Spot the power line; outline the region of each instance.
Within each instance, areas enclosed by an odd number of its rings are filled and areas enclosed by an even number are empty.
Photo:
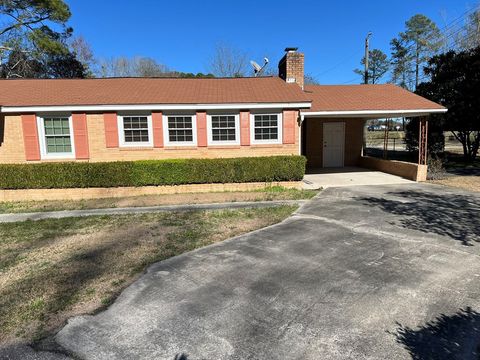
[[[341,85],[352,84],[350,83],[358,82],[359,84],[362,82],[357,79],[359,78],[354,78],[354,79],[344,82],[341,83]]]
[[[463,19],[468,15],[472,14],[479,10],[480,10],[480,6],[477,6],[472,9],[464,12],[458,17],[441,29],[438,31],[443,32],[452,28],[453,23],[457,22],[462,19]],[[410,50],[416,46],[416,44],[414,43],[404,48],[406,52],[407,51]],[[463,30],[464,29],[460,29],[454,34],[457,34]],[[449,35],[448,34],[447,38],[451,36]]]
[[[454,27],[452,26],[457,23],[468,15],[475,12],[480,9],[480,5],[471,9],[467,10],[443,27],[439,32],[444,32]],[[334,70],[352,58],[360,54],[363,51],[358,51],[353,54],[345,58],[338,62],[333,66],[322,72],[313,75],[314,78],[318,80],[318,77],[326,74]],[[446,40],[458,34],[464,30],[459,28],[456,32],[448,34],[443,38]],[[358,78],[357,78],[341,83],[342,84],[349,84],[358,81]],[[410,50],[417,44],[412,44],[404,48],[406,51]],[[429,76],[423,75],[425,76],[419,77],[419,81],[425,80]],[[450,50],[454,47],[449,47],[446,51]]]
[[[431,80],[431,76],[426,74],[422,74],[424,75],[419,76],[418,80],[420,81],[418,82],[423,82],[425,80]],[[470,35],[464,40],[468,40],[467,41],[474,38],[474,37],[478,35],[474,33]],[[446,49],[443,51],[447,52],[454,49],[455,48],[451,47]]]
[[[339,66],[343,64],[352,58],[360,54],[363,51],[358,51],[353,54],[347,57],[340,61],[330,68],[315,75],[312,76],[317,79],[318,77],[330,72],[330,71],[335,70]]]
[[[454,24],[458,23],[462,20],[474,13],[480,10],[480,4],[472,9],[468,10],[464,12],[441,29],[438,31],[441,33],[445,33],[449,30],[454,28]],[[450,33],[443,36],[443,41],[446,46],[444,48],[442,45],[442,51],[447,52],[455,48],[456,44],[454,43],[448,44],[450,39],[464,31],[462,27]],[[406,53],[411,50],[418,44],[413,43],[403,48]],[[418,82],[422,82],[425,80],[431,78],[427,75],[420,76],[420,73],[418,77]],[[473,33],[467,38],[463,40],[468,40],[472,37],[478,34]]]
[[[472,13],[478,11],[476,10],[480,9],[480,6],[476,6],[478,7],[474,7],[473,9],[467,10],[460,15],[442,28],[441,31],[448,30],[446,29],[453,27],[451,26],[454,22],[455,23],[464,18],[468,13]]]

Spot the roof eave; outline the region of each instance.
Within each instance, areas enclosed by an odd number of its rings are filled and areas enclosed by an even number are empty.
[[[413,117],[426,116],[438,113],[444,113],[449,110],[445,108],[427,109],[422,109],[417,109],[381,110],[349,110],[309,111],[302,111],[302,117],[329,118],[335,117],[340,118],[363,118],[367,119],[397,117]]]
[[[174,110],[206,110],[253,109],[276,108],[303,109],[308,109],[312,106],[310,101],[302,101],[298,102],[283,102],[261,103],[229,103],[207,104],[135,104],[101,105],[56,105],[14,106],[0,106],[0,113],[17,113],[48,112],[67,112],[84,111],[88,112],[95,111],[131,111]]]

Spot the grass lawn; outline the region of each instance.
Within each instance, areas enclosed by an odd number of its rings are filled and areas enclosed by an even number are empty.
[[[476,192],[480,192],[480,158],[477,158],[474,162],[466,163],[463,159],[463,155],[450,152],[445,152],[445,159],[443,163],[446,173],[444,178],[430,181],[434,183],[454,187]]]
[[[8,213],[31,212],[65,210],[73,210],[103,208],[134,207],[165,205],[222,202],[257,201],[310,199],[315,196],[318,192],[317,190],[307,190],[289,189],[278,186],[273,186],[266,189],[256,191],[244,192],[222,192],[183,194],[155,195],[98,199],[83,200],[77,201],[33,201],[11,202],[0,202],[0,213]]]
[[[110,304],[120,292],[140,275],[147,266],[155,262],[244,233],[282,221],[295,210],[295,206],[278,206],[269,208],[186,212],[56,219],[0,224],[0,344],[34,341],[47,336],[64,324],[69,317],[97,311]]]
[[[450,176],[443,179],[430,181],[435,184],[439,184],[454,187],[459,188],[470,191],[480,192],[480,176]]]
[[[385,131],[367,131],[366,134],[366,141],[381,139],[383,141],[385,135]],[[389,139],[404,139],[406,134],[402,131],[389,131],[388,135]]]

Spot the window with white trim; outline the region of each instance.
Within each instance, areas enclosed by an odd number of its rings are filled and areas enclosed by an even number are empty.
[[[236,123],[234,115],[224,115],[218,116],[216,115],[211,117],[211,121],[212,141],[236,141]]]
[[[45,133],[46,153],[72,153],[72,145],[70,132],[69,119],[68,117],[47,117],[43,119],[44,121],[44,129]]]
[[[252,139],[252,143],[281,143],[281,114],[253,114]]]
[[[193,143],[194,139],[193,116],[167,116],[168,138],[168,142],[173,144],[178,143]]]
[[[153,142],[152,135],[152,130],[151,117],[148,115],[125,115],[123,116],[119,116],[119,122],[120,144],[122,146],[152,146]]]
[[[41,158],[70,158],[74,157],[74,150],[72,125],[70,116],[65,116],[54,115],[50,116],[46,116],[38,117],[37,120],[40,138],[40,142]]]
[[[209,145],[236,145],[240,144],[239,114],[226,114],[218,115],[214,115],[208,115],[208,141]]]

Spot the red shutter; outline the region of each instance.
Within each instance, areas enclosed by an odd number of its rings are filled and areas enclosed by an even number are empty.
[[[114,148],[119,147],[119,138],[118,131],[117,114],[115,113],[104,113],[104,122],[105,132],[106,148]]]
[[[87,125],[87,119],[85,113],[73,113],[72,115],[73,133],[74,139],[75,153],[76,159],[89,159],[89,147]]]
[[[206,112],[197,112],[196,114],[197,126],[197,142],[199,147],[206,147],[207,145],[207,137],[206,116]]]
[[[240,111],[240,142],[242,146],[246,146],[250,145],[250,112],[248,111]]]
[[[283,113],[283,144],[294,144],[295,142],[295,129],[296,125],[297,111],[293,110],[284,110]]]
[[[38,136],[36,114],[29,114],[27,115],[22,115],[22,125],[24,142],[25,154],[27,161],[33,161],[40,160],[40,153],[39,140]]]
[[[154,147],[159,148],[160,148],[164,147],[163,134],[163,123],[162,112],[152,112],[152,123],[153,137],[153,141]]]

